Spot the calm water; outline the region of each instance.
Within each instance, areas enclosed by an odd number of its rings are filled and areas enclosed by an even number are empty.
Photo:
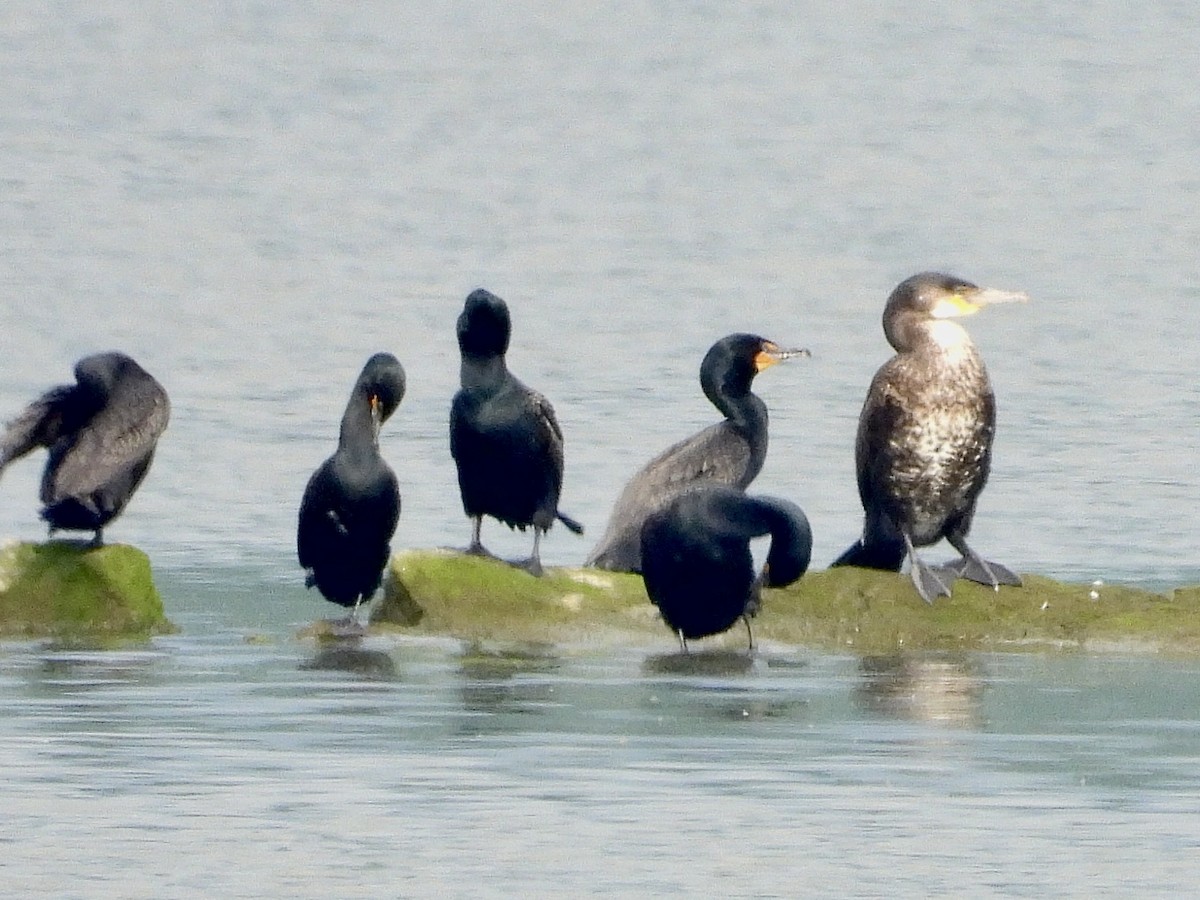
[[[483,284],[509,300],[515,323],[511,368],[553,399],[568,439],[564,508],[590,526],[586,540],[556,530],[542,547],[548,563],[581,562],[626,477],[657,450],[714,419],[695,382],[699,357],[720,334],[747,329],[814,352],[759,379],[772,413],[772,448],[756,489],[796,499],[813,520],[818,563],[837,555],[860,528],[850,447],[869,375],[888,355],[878,315],[895,282],[928,267],[1031,293],[1031,304],[991,310],[968,324],[990,367],[1001,410],[994,468],[973,532],[979,550],[1023,572],[1158,585],[1200,581],[1195,455],[1199,278],[1200,11],[1186,3],[1055,5],[854,3],[809,10],[790,4],[432,4],[316,3],[17,3],[0,13],[0,419],[67,375],[79,355],[116,346],[134,354],[171,392],[175,413],[147,484],[109,535],[150,553],[178,635],[132,651],[86,653],[18,643],[0,647],[0,846],[6,883],[63,896],[650,893],[1174,893],[1200,876],[1200,672],[1191,660],[1025,657],[864,661],[775,647],[746,671],[723,658],[683,672],[653,647],[464,648],[451,641],[388,641],[331,657],[292,637],[298,627],[331,611],[300,587],[292,549],[296,509],[306,476],[331,450],[349,386],[371,351],[395,351],[409,371],[409,395],[382,439],[405,493],[397,547],[465,544],[445,424],[458,370],[452,324],[467,291]],[[0,536],[35,538],[38,459],[14,467],[0,482]],[[488,526],[484,539],[501,552],[523,553],[528,543]]]

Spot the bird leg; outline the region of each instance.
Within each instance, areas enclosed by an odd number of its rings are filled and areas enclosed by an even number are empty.
[[[958,575],[954,567],[932,567],[923,562],[917,554],[909,536],[905,533],[904,537],[911,567],[911,578],[921,598],[928,604],[932,604],[937,596],[950,597],[952,584]]]
[[[495,556],[483,546],[480,539],[482,515],[472,517],[472,535],[470,544],[464,552],[468,555],[480,556],[495,559]]]
[[[97,528],[91,541],[88,545],[88,549],[95,549],[103,546],[103,541],[102,528]]]
[[[960,534],[947,535],[948,542],[961,553],[961,559],[948,564],[946,568],[953,570],[957,576],[991,587],[997,591],[1000,585],[1020,586],[1022,582],[1019,576],[1001,564],[983,559],[969,546]]]
[[[754,637],[752,632],[750,619],[749,615],[743,614],[741,617],[746,627],[749,640],[748,651],[748,655],[753,655],[755,648]]]
[[[691,655],[684,635],[682,630],[677,630],[677,636],[679,640],[681,651],[684,655]]]
[[[544,574],[544,570],[540,562],[540,539],[543,531],[535,526],[533,530],[534,532],[534,539],[532,553],[528,559],[518,564],[518,567],[523,569],[536,577],[540,577]]]

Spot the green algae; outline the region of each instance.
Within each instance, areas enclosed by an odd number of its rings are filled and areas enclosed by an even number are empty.
[[[989,651],[1042,649],[1200,652],[1200,587],[1186,587],[1164,595],[1126,586],[1065,583],[1027,574],[1023,586],[994,589],[960,580],[954,585],[953,596],[930,605],[920,600],[906,575],[843,567],[809,573],[788,589],[764,591],[763,607],[754,623],[756,639],[866,656],[917,650]],[[473,642],[567,643],[670,643],[674,640],[649,601],[639,576],[584,569],[550,569],[541,579],[498,561],[449,552],[420,550],[396,554],[385,575],[384,596],[372,612],[371,625],[452,637]],[[736,628],[704,645],[745,646],[745,630]]]
[[[77,542],[53,541],[41,544],[16,543],[0,548],[0,635],[12,637],[53,637],[65,639],[140,637],[174,630],[166,618],[161,599],[154,584],[149,560],[143,552],[129,545],[115,544],[93,548]]]

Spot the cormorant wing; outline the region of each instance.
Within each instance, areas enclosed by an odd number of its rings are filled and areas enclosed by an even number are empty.
[[[167,394],[155,380],[147,378],[120,385],[109,398],[108,403],[81,428],[75,441],[65,449],[53,470],[53,475],[43,483],[42,501],[49,505],[65,497],[82,495],[100,489],[117,476],[142,463],[153,453],[158,439],[167,426],[170,410]]]
[[[640,531],[646,518],[669,503],[672,499],[698,485],[712,483],[742,487],[752,457],[749,445],[726,420],[706,428],[694,435],[673,445],[654,458],[629,481],[616,502],[605,533],[588,558],[587,564],[630,571],[632,560],[640,560]]]
[[[537,391],[529,390],[529,403],[537,424],[538,442],[548,449],[560,479],[564,468],[563,434],[552,406],[546,397]]]
[[[897,426],[904,413],[903,405],[890,386],[887,367],[883,367],[876,375],[870,387],[859,420],[855,451],[857,485],[864,509],[873,510],[886,493],[886,484],[895,456],[894,442]]]
[[[14,419],[8,423],[4,432],[0,437],[0,473],[10,463],[39,447],[50,447],[62,436],[67,416],[68,402],[76,389],[74,385],[64,385],[53,388],[32,403]]]

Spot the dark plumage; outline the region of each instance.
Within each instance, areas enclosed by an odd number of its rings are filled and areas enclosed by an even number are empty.
[[[686,640],[725,632],[740,618],[745,622],[753,650],[749,618],[758,613],[761,586],[782,587],[795,582],[807,569],[811,558],[812,534],[805,513],[792,502],[771,497],[749,496],[737,489],[721,485],[699,487],[680,496],[648,517],[641,531],[642,572],[648,594],[669,627],[679,636],[682,649],[687,650]],[[769,534],[772,538],[763,572],[756,574],[750,547],[750,539]]]
[[[359,604],[370,600],[378,588],[390,553],[390,542],[400,517],[401,501],[396,475],[379,454],[378,430],[399,405],[405,393],[406,381],[403,367],[392,354],[378,352],[367,361],[354,386],[342,418],[337,450],[316,470],[307,483],[299,511],[297,546],[300,565],[307,571],[306,587],[316,586],[327,600],[352,610],[351,619],[355,618]]]
[[[51,535],[56,530],[94,531],[93,545],[101,545],[103,528],[121,513],[147,473],[160,435],[169,423],[170,403],[163,387],[130,357],[117,351],[86,356],[75,365],[76,384],[53,387],[9,423],[0,441],[0,472],[13,461],[42,446],[49,450],[40,490],[41,517],[49,523]]]
[[[558,510],[564,467],[563,436],[549,400],[527,387],[508,371],[505,360],[511,331],[509,312],[504,300],[480,288],[469,295],[457,322],[457,335],[461,353],[461,388],[453,399],[450,418],[450,447],[456,465],[464,511],[474,524],[468,554],[489,555],[479,539],[484,514],[522,531],[531,526],[535,532],[531,557],[521,565],[537,576],[542,573],[539,550],[541,536],[557,519],[575,533],[582,533],[582,525]]]
[[[1021,583],[1018,577],[1004,566],[982,559],[965,543],[978,499],[988,477],[995,424],[995,399],[981,358],[966,331],[950,319],[975,313],[985,304],[1025,300],[1025,294],[990,290],[941,273],[921,273],[902,282],[891,294],[883,314],[884,333],[897,354],[875,374],[860,416],[856,444],[857,482],[866,517],[862,537],[833,563],[899,571],[906,555],[910,558],[913,582],[927,603],[939,595],[949,596],[954,579],[962,577],[993,586]],[[932,544],[945,537],[963,558],[944,567],[928,567],[914,549]]]
[[[627,483],[615,505],[604,534],[584,564],[614,571],[639,572],[641,568],[641,529],[648,516],[688,489],[707,484],[725,484],[744,490],[756,477],[764,464],[768,442],[768,413],[765,403],[750,390],[756,374],[780,361],[798,355],[809,355],[807,350],[783,350],[774,343],[754,334],[732,334],[717,341],[707,352],[700,366],[700,383],[705,396],[727,418],[668,448],[644,467]]]

